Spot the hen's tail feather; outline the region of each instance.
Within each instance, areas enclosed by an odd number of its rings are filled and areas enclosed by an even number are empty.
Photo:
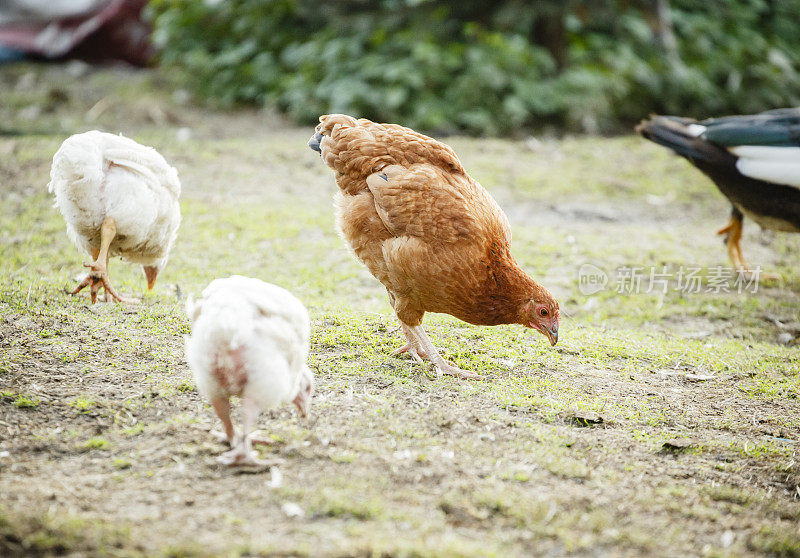
[[[722,164],[735,162],[735,157],[726,150],[700,137],[697,128],[692,128],[700,126],[692,119],[655,115],[636,126],[635,131],[647,139],[672,150],[677,154],[693,161]]]

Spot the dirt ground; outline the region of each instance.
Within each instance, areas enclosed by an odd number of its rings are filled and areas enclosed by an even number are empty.
[[[739,293],[731,278],[727,290],[708,289],[715,273],[729,265],[717,230],[730,209],[716,189],[687,163],[636,137],[443,138],[507,212],[514,232],[514,251],[521,264],[558,296],[564,315],[558,346],[513,326],[475,328],[444,316],[426,316],[426,330],[437,345],[461,367],[487,375],[486,381],[428,380],[419,364],[389,355],[402,341],[382,288],[349,254],[334,231],[331,198],[335,188],[331,174],[305,145],[312,128],[292,126],[265,110],[224,111],[199,105],[168,74],[69,65],[0,67],[0,513],[0,556],[251,556],[800,556],[800,236],[765,233],[748,222],[743,246],[747,259],[782,278]],[[208,433],[218,425],[211,409],[197,394],[182,352],[188,325],[182,302],[212,280],[237,272],[283,285],[305,302],[312,315],[311,367],[318,381],[311,417],[303,421],[288,406],[262,415],[260,425],[276,442],[262,453],[284,462],[268,471],[225,469],[214,460],[224,449]],[[52,154],[69,134],[94,128],[123,133],[157,148],[179,170],[183,185],[181,234],[155,291],[146,293],[140,270],[117,259],[110,264],[111,277],[124,293],[142,298],[141,305],[89,304],[88,295],[68,296],[86,257],[70,245],[46,187]],[[600,291],[588,295],[578,279],[585,263],[597,267],[609,280]],[[680,269],[698,268],[704,291],[686,293],[677,282]],[[638,293],[619,288],[625,269],[645,273]],[[664,290],[648,275],[653,268],[668,278]]]

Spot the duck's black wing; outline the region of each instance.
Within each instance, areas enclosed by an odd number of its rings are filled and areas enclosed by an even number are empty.
[[[711,178],[736,209],[751,217],[764,227],[771,229],[800,232],[800,108],[775,110],[755,115],[733,116],[696,121],[688,118],[665,116],[653,116],[639,124],[636,129],[641,135],[654,142],[667,147],[686,158]]]

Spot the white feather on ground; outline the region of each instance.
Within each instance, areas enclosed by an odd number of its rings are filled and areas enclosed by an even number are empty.
[[[145,146],[125,137],[96,131],[72,135],[65,141],[54,156],[48,188],[55,197],[56,205],[66,221],[68,235],[75,245],[96,258],[101,249],[103,233],[111,237],[106,257],[121,256],[124,260],[143,265],[150,289],[158,274],[165,266],[181,220],[179,200],[181,188],[177,172],[155,149]],[[105,269],[106,261],[96,260],[98,282]]]
[[[313,390],[313,376],[306,363],[309,346],[310,325],[308,313],[302,303],[285,289],[253,278],[234,276],[226,279],[216,279],[209,284],[198,301],[187,300],[186,311],[192,323],[192,332],[186,343],[186,356],[201,395],[210,400],[225,428],[225,437],[233,448],[219,459],[229,465],[262,465],[251,449],[251,443],[268,443],[268,439],[259,439],[250,432],[259,412],[293,400],[303,415],[307,413]],[[230,396],[241,396],[243,408],[243,431],[241,437],[236,435],[230,420]]]

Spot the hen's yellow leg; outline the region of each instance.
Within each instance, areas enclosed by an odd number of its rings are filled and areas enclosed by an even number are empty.
[[[480,375],[467,371],[463,370],[444,360],[444,359],[432,344],[421,325],[412,327],[405,324],[404,331],[407,327],[407,332],[413,340],[415,345],[426,354],[426,359],[433,363],[438,374],[444,374],[469,379],[482,379]]]
[[[91,302],[96,303],[97,295],[101,287],[105,289],[106,295],[109,296],[117,302],[136,303],[136,300],[124,297],[118,294],[110,282],[107,271],[108,255],[110,245],[116,235],[116,225],[114,219],[110,217],[106,217],[103,222],[101,228],[101,246],[95,257],[95,261],[91,263],[84,263],[84,266],[90,268],[91,270],[85,279],[73,290],[71,294],[76,294],[87,286],[90,286]]]

